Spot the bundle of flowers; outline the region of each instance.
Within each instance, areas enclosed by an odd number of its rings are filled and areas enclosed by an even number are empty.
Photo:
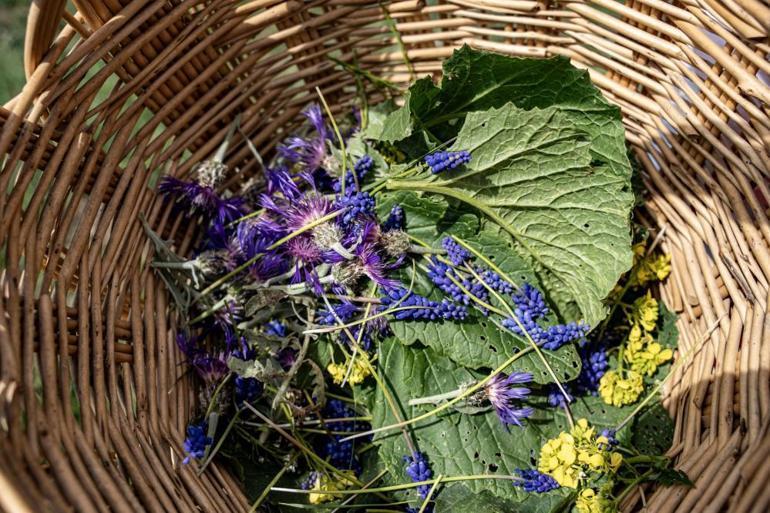
[[[191,261],[176,256],[164,240],[147,228],[158,249],[155,265],[176,299],[183,322],[176,341],[201,382],[200,410],[186,432],[184,464],[206,467],[215,456],[232,464],[257,502],[278,509],[321,506],[396,511],[448,511],[473,504],[491,511],[546,511],[611,512],[638,485],[648,481],[687,482],[662,455],[673,430],[658,397],[676,348],[675,317],[653,298],[651,286],[668,275],[669,262],[643,230],[632,227],[632,173],[618,111],[566,59],[515,59],[462,47],[445,63],[441,85],[425,77],[412,84],[399,108],[391,101],[371,107],[363,103],[350,119],[333,119],[324,100],[305,109],[306,126],[281,144],[268,164],[254,151],[262,172],[240,195],[223,196],[218,186],[228,170],[223,163],[234,129],[214,158],[198,165],[190,178],[163,177],[158,188],[179,214],[199,221],[201,237]]]

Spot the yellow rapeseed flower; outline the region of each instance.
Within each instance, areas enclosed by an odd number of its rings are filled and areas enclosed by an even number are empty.
[[[638,373],[632,370],[625,371],[627,378],[623,378],[618,371],[610,370],[605,373],[600,380],[599,389],[599,393],[605,403],[616,406],[621,406],[636,402],[643,390],[643,385],[642,376]]]
[[[673,351],[668,348],[664,348],[648,333],[641,334],[641,331],[636,324],[630,332],[628,342],[623,354],[625,360],[633,371],[640,374],[650,376],[654,374],[660,365],[672,359],[673,355]]]
[[[610,513],[615,511],[613,503],[601,490],[597,491],[591,488],[586,488],[579,493],[575,506],[578,513]]]
[[[363,358],[360,354],[353,360],[353,364],[347,382],[353,385],[361,384],[370,374],[370,367],[364,364]],[[332,377],[335,384],[341,385],[343,382],[349,366],[349,358],[346,362],[339,364],[335,363],[331,363],[327,366],[327,370]]]
[[[663,280],[670,274],[671,268],[670,262],[672,257],[668,254],[659,254],[649,260],[648,265],[650,271],[654,273],[659,281]]]
[[[572,435],[563,432],[556,438],[552,439],[545,443],[541,449],[538,466],[538,470],[553,477],[562,487],[577,488],[578,480],[580,473],[580,469],[574,465],[577,459],[577,453],[575,447],[575,441]]]
[[[638,298],[633,305],[631,320],[633,324],[639,324],[645,331],[652,331],[655,329],[658,317],[658,302],[651,295],[649,290],[645,295]]]
[[[345,477],[340,476],[336,478],[325,474],[317,473],[312,489],[312,493],[309,494],[309,502],[312,504],[319,504],[331,501],[342,496],[341,494],[333,493],[348,488],[354,484],[353,480],[355,476],[353,472],[349,470],[341,472]]]

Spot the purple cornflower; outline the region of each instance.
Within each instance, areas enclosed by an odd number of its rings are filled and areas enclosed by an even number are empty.
[[[243,308],[238,302],[233,299],[227,299],[224,303],[213,315],[214,325],[221,329],[225,337],[226,345],[230,351],[235,340],[235,327],[242,318]]]
[[[273,208],[274,213],[280,218],[285,220],[286,226],[289,232],[293,232],[305,227],[332,213],[335,209],[330,201],[322,196],[314,194],[309,194],[300,200],[291,204],[284,208],[278,207],[277,209]]]
[[[484,394],[496,411],[500,420],[506,427],[510,425],[522,426],[523,419],[528,417],[535,411],[529,407],[518,408],[516,402],[527,398],[530,392],[529,388],[514,386],[531,382],[532,374],[523,372],[514,372],[507,376],[502,373],[498,373],[487,382],[484,389]]]
[[[408,308],[391,313],[396,320],[420,320],[431,321],[444,319],[445,320],[464,320],[467,316],[467,310],[464,306],[455,304],[445,300],[440,303],[433,301],[414,293],[409,293],[405,288],[398,288],[388,291],[387,295],[381,298],[382,306],[382,310],[388,310],[391,305],[396,308]]]
[[[191,361],[203,352],[200,346],[200,337],[189,335],[184,331],[179,331],[176,336],[176,343],[182,353],[187,359]]]
[[[488,303],[488,291],[484,285],[476,280],[461,277],[452,269],[446,264],[433,257],[428,267],[428,276],[434,284],[455,301],[467,305],[474,303],[473,297],[481,300]],[[458,282],[471,294],[466,294],[459,285],[454,282]]]
[[[298,136],[290,137],[284,144],[279,146],[277,150],[282,157],[291,162],[302,164],[307,172],[311,173],[322,167],[327,156],[327,148],[326,141],[330,139],[330,133],[323,119],[323,114],[320,108],[317,104],[311,104],[303,113],[315,130],[315,136],[306,139]]]
[[[461,165],[469,163],[471,159],[471,156],[469,152],[464,150],[455,152],[447,151],[440,151],[427,155],[424,159],[426,164],[430,167],[433,174],[437,174],[447,169],[453,169]]]
[[[359,190],[356,186],[356,181],[360,187],[360,185],[364,177],[372,170],[374,163],[372,157],[368,155],[364,155],[355,163],[353,171],[347,170],[345,177],[346,177],[345,182],[346,192],[349,190]],[[333,187],[334,192],[339,193],[341,192],[341,180],[339,179],[334,182]]]
[[[407,462],[406,471],[407,475],[411,478],[413,482],[420,482],[430,480],[433,474],[425,456],[423,453],[416,451],[410,456],[404,456],[404,461]],[[424,499],[426,498],[430,490],[431,486],[426,484],[418,486],[417,490],[420,496]]]
[[[158,187],[162,195],[169,196],[174,196],[178,202],[195,209],[206,215],[208,219],[215,223],[222,225],[237,219],[242,214],[243,198],[235,197],[225,199],[220,197],[212,186],[201,184],[195,181],[187,182],[171,176],[164,176]]]
[[[394,205],[391,209],[390,213],[385,221],[382,225],[382,228],[385,232],[393,230],[403,230],[406,225],[405,213],[403,209],[400,205]]]
[[[354,252],[355,258],[348,263],[355,266],[356,273],[360,273],[366,276],[372,281],[384,289],[389,289],[397,287],[400,284],[395,280],[387,278],[386,273],[386,264],[380,253],[375,245],[370,243],[362,243],[357,246]]]
[[[232,352],[231,355],[232,357],[237,358],[244,361],[251,361],[255,359],[257,355],[256,350],[250,346],[246,337],[241,336],[239,340],[240,343],[240,347]]]
[[[184,464],[188,464],[192,459],[200,459],[204,457],[207,446],[213,444],[213,439],[207,435],[207,431],[208,427],[205,421],[198,425],[192,424],[187,425],[187,436],[183,445],[184,450],[187,454],[183,461]]]
[[[263,252],[271,245],[287,234],[287,231],[276,221],[265,216],[252,219],[248,219],[238,224],[236,231],[236,241],[245,260],[250,260],[258,254]]]
[[[442,241],[443,248],[447,251],[447,256],[454,266],[459,266],[473,258],[470,252],[459,244],[453,237],[445,237]]]
[[[339,209],[345,209],[345,213],[341,217],[340,223],[344,226],[349,224],[356,219],[367,218],[373,217],[376,205],[373,197],[367,192],[346,191],[345,195],[338,198],[334,206]]]
[[[273,169],[267,169],[265,173],[267,185],[267,193],[273,197],[276,193],[281,193],[286,200],[292,201],[297,199],[301,196],[301,192],[284,165]]]
[[[191,362],[192,366],[203,380],[208,384],[218,383],[230,371],[227,362],[230,354],[226,352],[220,351],[221,352],[209,354],[203,353],[196,356]]]
[[[516,469],[515,471],[521,478],[521,480],[514,481],[514,486],[521,487],[524,491],[532,493],[545,493],[556,489],[560,486],[552,476],[542,473],[534,469]]]
[[[285,273],[289,270],[290,259],[278,252],[268,252],[253,264],[249,268],[249,274],[256,282],[262,282]]]
[[[249,377],[236,376],[234,382],[236,404],[240,405],[245,402],[250,403],[259,397],[263,391],[263,384],[255,378]]]
[[[280,350],[277,355],[277,359],[283,370],[287,370],[293,366],[297,358],[297,351],[292,348],[287,347]]]
[[[276,337],[282,338],[286,336],[287,330],[286,326],[281,322],[277,320],[271,320],[265,324],[265,334]]]

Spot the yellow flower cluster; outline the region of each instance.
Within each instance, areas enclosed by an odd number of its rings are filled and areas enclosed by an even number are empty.
[[[596,436],[595,428],[590,427],[586,419],[579,419],[569,434],[565,432],[560,433],[558,437],[548,440],[541,449],[538,465],[538,471],[552,476],[562,487],[577,488],[580,479],[589,472],[600,473],[610,473],[615,472],[622,462],[622,456],[618,453],[609,451],[609,442],[605,436]]]
[[[353,361],[352,367],[348,376],[347,382],[353,385],[361,384],[370,374],[370,367],[366,365],[364,360],[365,356],[358,354]],[[331,376],[335,384],[341,385],[348,371],[350,361],[348,358],[343,364],[331,363],[327,366],[327,370]]]
[[[655,341],[650,333],[644,332],[638,325],[634,325],[629,334],[628,341],[623,353],[625,361],[629,364],[632,371],[642,375],[652,376],[660,365],[672,359],[673,357],[673,351],[669,348],[665,348]]]
[[[632,281],[631,286],[643,286],[648,283],[655,280],[662,281],[669,275],[671,269],[670,260],[670,255],[664,254],[646,254],[646,242],[641,242],[633,246],[635,272],[632,275]]]
[[[636,402],[643,390],[643,380],[641,374],[631,370],[624,371],[626,378],[622,377],[620,372],[615,370],[609,370],[601,377],[599,385],[599,393],[604,402],[618,407]]]
[[[658,318],[659,310],[658,303],[651,295],[649,289],[645,295],[640,297],[634,302],[631,317],[632,324],[639,325],[647,331],[652,331],[655,329]]]
[[[578,513],[610,513],[616,510],[610,498],[605,495],[602,490],[597,491],[591,488],[586,488],[579,493],[575,506]]]
[[[355,476],[353,472],[349,470],[340,472],[346,477],[340,476],[337,478],[323,474],[317,473],[312,489],[312,493],[309,494],[309,502],[312,504],[319,504],[331,501],[342,496],[342,495],[335,492],[349,488],[354,484],[353,480]]]

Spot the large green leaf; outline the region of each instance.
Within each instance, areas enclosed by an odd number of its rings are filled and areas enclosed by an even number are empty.
[[[427,455],[434,475],[452,476],[485,474],[494,475],[513,475],[516,468],[531,468],[534,463],[533,457],[544,441],[554,435],[550,414],[541,410],[521,428],[513,426],[509,431],[501,423],[494,412],[471,415],[454,411],[419,423],[411,430],[418,449]],[[402,416],[410,418],[429,410],[426,406],[408,407],[409,399],[450,391],[475,380],[479,377],[429,348],[407,347],[389,338],[381,344],[380,365],[388,369],[387,380],[391,392],[402,409]],[[511,481],[506,479],[484,479],[463,482],[465,486],[474,493],[481,493],[485,490],[498,497],[517,502],[518,512],[550,512],[566,498],[568,491],[560,490],[542,494],[528,494],[513,486]],[[401,431],[392,431],[376,436],[380,456],[395,478],[408,483],[403,457],[410,453]],[[374,400],[372,426],[377,427],[393,423],[395,419],[380,389]]]
[[[515,505],[508,501],[499,498],[484,490],[480,493],[473,492],[463,485],[455,484],[447,487],[436,497],[435,508],[436,513],[510,513],[516,511]]]
[[[509,102],[523,109],[543,108],[555,105],[561,110],[570,112],[576,128],[589,135],[592,158],[606,163],[614,173],[626,176],[631,172],[625,148],[624,132],[618,108],[608,103],[591,82],[587,72],[571,66],[568,59],[561,56],[550,59],[513,58],[498,54],[474,50],[465,45],[443,64],[443,80],[438,88],[427,78],[414,83],[405,98],[405,106],[391,114],[392,119],[385,122],[391,128],[385,133],[376,134],[379,139],[392,141],[407,138],[416,127],[428,130],[440,140],[447,141],[457,133],[467,113],[500,107]]]
[[[510,242],[512,249],[538,274],[541,283],[561,316],[570,320],[581,318],[591,325],[598,323],[607,313],[602,301],[631,263],[629,215],[633,200],[628,177],[616,174],[606,165],[593,166],[586,136],[575,128],[572,116],[553,107],[526,111],[509,104],[498,109],[469,114],[452,148],[469,150],[474,158],[466,167],[431,182],[390,182],[389,187],[396,189],[416,189],[455,198],[484,213],[500,230],[499,237]]]

